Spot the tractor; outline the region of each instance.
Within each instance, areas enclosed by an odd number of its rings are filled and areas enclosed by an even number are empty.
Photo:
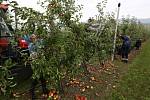
[[[15,79],[19,81],[27,79],[31,77],[32,73],[32,69],[30,65],[31,64],[25,64],[24,54],[25,56],[25,53],[28,57],[29,56],[28,49],[28,45],[24,39],[20,38],[17,41],[17,45],[15,45],[11,42],[14,41],[15,41],[14,35],[12,35],[11,31],[10,33],[10,29],[12,30],[11,26],[9,24],[9,28],[8,26],[5,22],[4,18],[5,16],[5,12],[8,10],[6,9],[0,8],[0,65],[2,68],[5,61],[11,59],[12,63],[12,67],[9,68],[10,72],[13,77],[15,77]]]

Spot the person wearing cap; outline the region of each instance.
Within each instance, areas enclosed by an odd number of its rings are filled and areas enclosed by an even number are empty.
[[[7,55],[12,56],[8,54],[10,54],[8,51],[10,50],[8,48],[10,47],[9,43],[10,45],[10,42],[7,36],[10,36],[6,33],[8,32],[7,28],[8,29],[4,19],[5,19],[6,13],[5,15],[5,11],[9,10],[8,9],[8,5],[10,4],[5,4],[4,5],[3,0],[0,0],[0,58],[2,55],[5,56]],[[2,59],[1,57],[0,59]]]
[[[0,0],[0,17],[5,18],[6,17],[5,13],[7,12],[9,4],[7,3],[3,3],[3,0]]]
[[[8,4],[1,4],[0,2],[0,9],[8,9]]]
[[[0,0],[0,9],[8,9],[8,5],[10,5],[6,2],[3,1],[5,0]]]

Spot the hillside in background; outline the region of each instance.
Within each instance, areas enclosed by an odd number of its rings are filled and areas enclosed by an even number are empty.
[[[138,19],[141,23],[146,24],[150,24],[150,18],[147,18],[143,19]]]

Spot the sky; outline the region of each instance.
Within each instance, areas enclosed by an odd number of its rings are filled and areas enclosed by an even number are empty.
[[[120,12],[119,18],[125,17],[129,15],[131,16],[135,16],[137,18],[150,18],[150,11],[149,13],[150,7],[150,0],[108,0],[108,3],[107,3],[105,11],[108,12],[113,12],[117,13],[117,6],[119,2],[121,3]],[[77,0],[78,5],[79,4],[83,4],[83,8],[81,12],[82,12],[83,17],[82,17],[81,21],[88,21],[86,20],[90,17],[95,17],[96,14],[98,14],[97,8],[96,7],[97,3],[103,1],[101,0]],[[15,0],[20,4],[18,5],[25,6],[26,6],[34,8],[36,10],[41,10],[40,6],[36,4],[38,0]]]

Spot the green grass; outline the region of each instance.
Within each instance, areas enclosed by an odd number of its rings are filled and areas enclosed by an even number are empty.
[[[150,47],[149,43],[150,45],[150,39],[144,46],[143,50],[141,51],[140,55],[137,56],[128,67],[128,71],[127,72],[122,78],[117,89],[113,92],[112,96],[112,100],[150,100]]]

